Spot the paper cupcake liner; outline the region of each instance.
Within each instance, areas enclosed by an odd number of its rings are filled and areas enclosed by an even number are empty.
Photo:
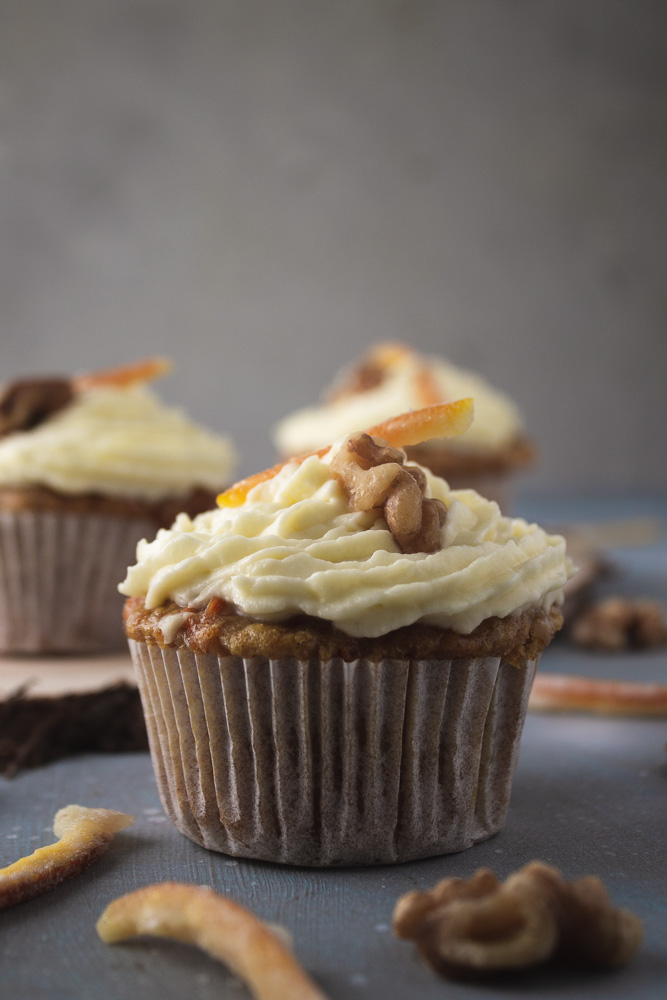
[[[462,850],[496,833],[504,825],[535,662],[519,669],[496,658],[442,661],[310,661],[223,657],[129,641],[146,718],[155,774],[165,811],[181,832],[202,846],[229,854],[297,865],[322,866],[391,863]]]
[[[124,640],[122,621],[123,599],[116,589],[135,556],[136,542],[142,537],[151,537],[155,530],[152,522],[146,519],[116,517],[105,515],[63,513],[51,511],[1,511],[0,516],[0,652],[32,653],[97,651],[122,647]]]

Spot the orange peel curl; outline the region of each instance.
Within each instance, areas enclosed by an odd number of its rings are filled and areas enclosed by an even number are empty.
[[[69,805],[59,810],[54,818],[53,831],[59,839],[56,843],[40,848],[31,854],[0,870],[0,909],[8,908],[47,892],[63,881],[82,872],[107,850],[116,832],[129,826],[135,821],[132,816],[108,809],[92,809],[76,805]]]
[[[386,376],[393,369],[403,370],[409,372],[417,399],[422,407],[428,407],[445,402],[444,393],[427,359],[408,346],[397,342],[378,343],[368,354],[366,359],[369,364],[376,365]]]
[[[380,437],[393,447],[403,448],[437,438],[457,437],[464,433],[472,423],[473,415],[473,398],[467,398],[459,400],[436,404],[392,417],[366,430],[369,435]]]
[[[199,947],[214,958],[223,962],[246,983],[257,1000],[325,1000],[325,996],[307,975],[277,934],[247,909],[218,894],[208,887],[171,882],[164,882],[147,886],[114,900],[101,915],[96,926],[100,939],[110,944],[121,942],[133,936],[142,934],[172,939]]]
[[[150,357],[129,364],[72,377],[72,384],[75,391],[81,392],[99,388],[123,388],[133,385],[152,381],[168,374],[173,369],[173,364],[169,359],[162,357]]]
[[[379,367],[384,370],[387,370],[394,366],[405,364],[411,362],[416,363],[418,357],[414,350],[401,342],[388,341],[376,344],[370,350],[364,360]]]
[[[459,436],[467,430],[473,420],[473,399],[467,398],[451,402],[438,404],[398,415],[366,429],[365,433],[381,438],[393,447],[403,448],[436,438]],[[328,446],[305,455],[293,457],[238,482],[216,497],[219,507],[237,507],[242,505],[251,489],[273,478],[287,465],[293,463],[301,464],[305,459],[315,456],[321,457],[329,450]]]
[[[447,397],[445,392],[432,368],[432,363],[412,348],[400,342],[380,342],[372,347],[350,371],[345,373],[334,385],[329,399],[333,402],[348,399],[382,383],[388,378],[402,374],[412,382],[412,387],[419,406],[426,407],[445,402]]]
[[[543,673],[536,676],[529,701],[529,710],[548,712],[565,711],[588,712],[596,714],[623,716],[667,716],[667,684],[617,681],[581,676]]]

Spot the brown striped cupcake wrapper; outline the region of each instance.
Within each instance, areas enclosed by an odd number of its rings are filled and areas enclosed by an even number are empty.
[[[102,515],[20,510],[16,512],[0,510],[0,652],[31,653],[62,652],[74,653],[122,648],[125,640],[122,625],[123,599],[117,589],[135,555],[137,540],[153,536],[156,526],[149,520]]]
[[[297,865],[324,866],[392,863],[462,850],[496,833],[504,825],[535,662],[519,669],[497,658],[442,661],[302,661],[291,659],[220,657],[129,640],[140,687],[157,781],[165,810],[180,831],[200,845],[229,854]]]

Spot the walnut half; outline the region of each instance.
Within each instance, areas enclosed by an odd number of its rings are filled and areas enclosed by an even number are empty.
[[[30,430],[45,421],[52,415],[70,404],[75,394],[71,381],[65,378],[47,377],[11,382],[0,389],[0,437],[16,431]]]
[[[349,436],[330,463],[330,475],[340,482],[350,501],[351,509],[359,511],[382,510],[389,529],[400,550],[405,553],[423,552],[428,553],[438,551],[441,546],[441,528],[446,518],[446,507],[440,500],[425,498],[426,478],[421,468],[404,466],[405,456],[402,451],[380,443],[367,433]]]
[[[491,870],[481,869],[468,880],[445,879],[428,892],[411,892],[397,901],[392,928],[398,937],[414,940],[419,953],[434,970],[445,975],[464,977],[532,966],[554,959],[603,968],[611,968],[624,964],[635,954],[642,941],[642,923],[635,915],[612,905],[602,881],[592,875],[568,883],[558,870],[541,862],[531,862],[501,884]]]

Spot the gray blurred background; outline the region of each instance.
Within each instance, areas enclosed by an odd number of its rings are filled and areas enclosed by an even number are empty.
[[[156,353],[170,354],[178,368],[160,392],[213,427],[230,432],[242,453],[242,473],[274,461],[267,428],[280,416],[315,399],[334,373],[377,339],[399,339],[477,370],[516,398],[541,449],[541,465],[522,481],[534,493],[667,489],[667,282],[667,4],[662,0],[343,0],[0,0],[0,301],[2,378],[33,372],[86,370]]]

